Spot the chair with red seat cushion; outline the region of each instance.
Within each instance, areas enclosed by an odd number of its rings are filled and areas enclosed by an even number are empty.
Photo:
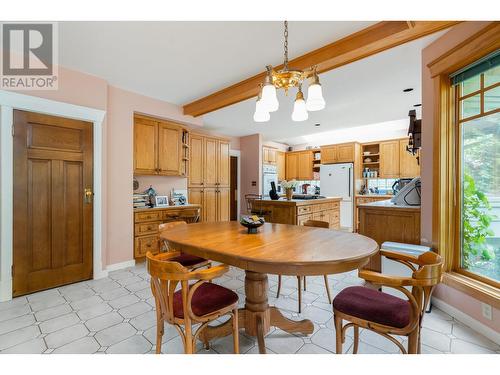
[[[356,286],[345,288],[334,298],[333,307],[336,336],[336,353],[342,353],[342,345],[345,340],[345,330],[350,327],[354,327],[354,338],[353,353],[357,353],[359,337],[359,327],[371,330],[391,340],[404,353],[416,354],[420,352],[420,329],[424,312],[434,288],[441,280],[443,263],[440,256],[432,252],[427,252],[418,256],[409,255],[386,250],[380,250],[381,255],[404,264],[413,270],[412,277],[399,277],[385,275],[377,272],[365,270],[359,271],[359,276],[374,285],[390,287],[398,290],[406,296],[407,300],[364,286]],[[408,351],[404,346],[390,334],[408,336]],[[343,320],[347,320],[349,324],[343,325]],[[411,287],[411,293],[408,289],[404,287]]]
[[[199,268],[206,267],[210,268],[212,263],[208,260],[197,256],[182,253],[175,259],[171,259],[171,261],[175,261],[186,267],[194,270]],[[173,221],[170,222],[159,224],[159,230],[160,234],[163,232],[187,225],[187,221]],[[163,250],[169,252],[167,251],[172,251],[176,250],[169,245],[167,241],[163,240]]]
[[[164,322],[174,325],[182,336],[184,345],[185,353],[193,353],[197,339],[201,339],[208,348],[208,340],[203,332],[208,323],[224,315],[230,315],[232,321],[234,352],[239,353],[238,326],[238,297],[236,293],[226,288],[209,282],[214,278],[222,275],[228,271],[228,266],[222,265],[206,269],[191,270],[172,260],[182,256],[177,252],[170,252],[154,255],[149,252],[146,254],[148,271],[151,276],[151,286],[156,305],[157,325],[156,353],[161,353],[162,340],[164,329]],[[193,333],[192,324],[202,323]],[[199,280],[190,286],[189,280]],[[175,291],[180,282],[180,290]]]

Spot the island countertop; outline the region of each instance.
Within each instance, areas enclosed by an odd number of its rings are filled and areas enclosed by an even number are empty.
[[[257,199],[253,202],[262,202],[268,205],[270,204],[282,206],[284,205],[295,206],[300,206],[332,202],[336,202],[342,199],[339,197],[324,197],[326,198],[310,199],[296,199],[288,200],[285,198],[281,198],[278,200],[273,200],[269,198]]]
[[[420,211],[420,206],[398,205],[396,205],[389,200],[379,200],[381,201],[377,201],[368,203],[358,204],[359,209],[360,208],[368,208],[366,209],[373,208],[380,209],[399,210],[403,210]]]

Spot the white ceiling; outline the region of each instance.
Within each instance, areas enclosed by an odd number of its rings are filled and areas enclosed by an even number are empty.
[[[251,99],[211,113],[204,116],[205,126],[218,132],[233,136],[240,136],[261,133],[264,139],[286,143],[291,145],[302,144],[309,134],[396,120],[406,119],[410,109],[414,109],[413,105],[421,103],[421,50],[442,34],[441,32],[403,45],[325,73],[320,76],[327,107],[323,110],[309,113],[309,119],[303,122],[292,122],[291,117],[295,90],[285,97],[283,92],[279,92],[278,97],[280,104],[279,110],[271,114],[271,120],[266,123],[254,123],[253,116],[255,105],[255,99]],[[404,88],[414,88],[413,92],[403,93]],[[319,128],[314,125],[320,123]]]
[[[59,27],[59,37],[60,41],[59,58],[61,65],[104,78],[112,85],[179,105],[185,104],[263,71],[268,64],[282,64],[283,22],[270,22],[60,22]],[[298,56],[367,27],[376,22],[293,22],[289,23],[289,47],[290,59]]]

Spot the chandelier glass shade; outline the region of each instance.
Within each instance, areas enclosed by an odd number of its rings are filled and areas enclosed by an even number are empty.
[[[321,84],[315,67],[305,71],[292,69],[288,68],[288,24],[285,20],[284,25],[285,29],[284,34],[284,61],[282,69],[275,71],[271,65],[266,66],[267,72],[264,83],[261,87],[255,109],[254,118],[255,122],[262,122],[269,121],[270,117],[270,112],[276,112],[279,108],[279,102],[277,98],[277,89],[283,89],[287,95],[289,89],[297,87],[298,90],[294,104],[292,116],[292,121],[304,121],[308,119],[308,111],[318,111],[325,108],[326,103],[323,97]],[[307,78],[311,79],[308,89],[308,96],[306,101],[301,90],[302,84]],[[267,116],[262,113],[267,111]]]

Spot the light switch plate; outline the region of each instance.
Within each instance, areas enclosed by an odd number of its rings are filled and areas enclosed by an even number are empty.
[[[483,317],[489,320],[492,320],[492,309],[491,305],[485,303],[481,303],[482,313]]]

